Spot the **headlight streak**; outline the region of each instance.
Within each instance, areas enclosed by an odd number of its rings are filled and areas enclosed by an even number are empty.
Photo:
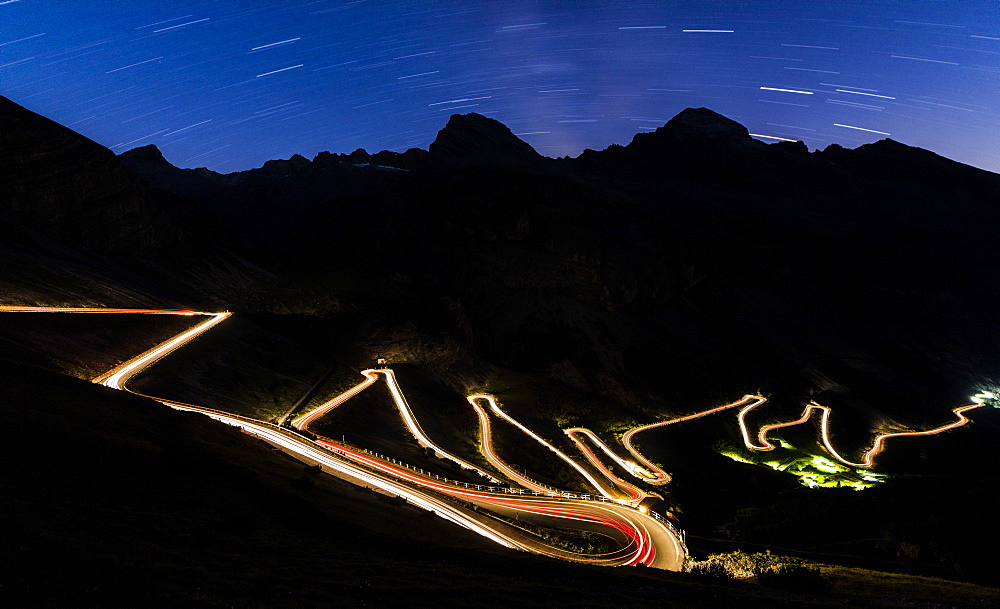
[[[535,481],[522,474],[502,460],[495,452],[492,445],[492,432],[488,415],[485,411],[476,401],[483,396],[471,396],[466,399],[476,412],[479,422],[483,456],[495,467],[511,480],[528,489],[555,496],[562,494],[560,490],[552,488]]]
[[[356,395],[376,382],[379,374],[383,374],[395,403],[407,428],[417,441],[420,446],[432,449],[438,457],[452,461],[462,467],[476,472],[485,478],[499,485],[500,481],[490,474],[446,451],[432,441],[425,433],[413,414],[395,378],[393,371],[389,369],[368,369],[361,372],[367,379],[343,393],[338,395],[310,412],[295,419],[292,424],[294,428],[304,431],[308,430],[309,424]]]
[[[665,426],[698,418],[719,412],[754,401],[758,405],[765,402],[767,398],[757,395],[747,394],[737,401],[690,415],[680,417],[639,427],[626,431],[622,436],[621,441],[630,454],[653,474],[654,478],[642,480],[650,484],[661,485],[669,483],[672,479],[670,475],[644,457],[632,444],[632,439],[636,434],[653,428]]]
[[[139,355],[97,377],[91,381],[116,389],[122,389],[124,384],[129,378],[149,365],[187,343],[229,317],[232,313],[224,312],[225,313],[207,314],[210,319]]]
[[[614,493],[603,485],[586,470],[564,453],[520,423],[501,409],[492,396],[484,394],[469,396],[468,400],[484,400],[489,404],[492,411],[550,450],[577,471],[596,489],[607,498],[616,501],[622,501]]]
[[[111,314],[136,314],[159,315],[181,315],[185,316],[208,315],[217,315],[219,314],[178,309],[126,309],[104,308],[74,308],[52,307],[18,306],[0,305],[0,312],[56,313]]]
[[[338,395],[311,411],[296,418],[291,424],[295,429],[304,431],[308,429],[309,424],[348,400],[376,382],[379,378],[370,370],[361,372],[367,379],[347,391]]]
[[[775,429],[806,423],[812,416],[813,412],[819,411],[821,431],[820,440],[827,452],[835,459],[848,466],[863,469],[873,468],[875,457],[884,450],[886,440],[893,437],[934,435],[960,427],[971,421],[963,413],[984,406],[981,402],[960,406],[952,410],[956,417],[956,421],[928,430],[885,433],[876,436],[871,448],[864,453],[861,462],[853,462],[843,456],[833,445],[830,433],[829,422],[832,409],[811,401],[804,409],[800,418],[792,421],[764,426],[757,433],[757,443],[752,442],[745,420],[745,415],[759,404],[751,404],[740,411],[738,421],[747,448],[759,451],[770,451],[777,447],[767,439],[767,433]]]
[[[685,552],[679,533],[669,524],[646,513],[619,505],[569,497],[516,496],[444,484],[329,442],[314,443],[278,426],[237,415],[133,392],[126,387],[128,380],[142,370],[228,318],[232,314],[160,309],[154,310],[0,306],[0,312],[130,313],[186,315],[205,315],[209,319],[97,377],[94,382],[155,400],[174,409],[200,413],[220,422],[237,427],[308,462],[317,463],[343,476],[400,497],[504,546],[574,561],[608,565],[644,565],[680,570]],[[624,547],[610,554],[586,555],[552,547],[514,527],[407,486],[413,485],[479,505],[579,523],[609,529],[623,540]],[[384,375],[405,422],[417,440],[440,454],[476,471],[481,471],[442,450],[426,436],[410,410],[391,370],[368,370],[363,372],[367,380],[321,406],[325,413],[372,384],[377,373]],[[486,398],[500,415],[540,441],[537,436],[500,411],[490,396],[476,396]],[[673,543],[674,553],[657,553],[655,545]],[[526,539],[516,539],[498,528],[510,528]],[[295,421],[305,428],[314,418],[310,412],[304,424],[301,417]],[[348,459],[362,460],[364,465],[354,465]],[[319,443],[328,445],[332,450],[324,449]],[[566,460],[565,455],[549,446]]]
[[[353,460],[362,465],[382,471],[402,481],[417,485],[425,489],[489,508],[505,508],[524,514],[534,514],[550,518],[590,523],[616,530],[628,542],[626,546],[606,557],[620,564],[624,564],[625,559],[634,560],[638,557],[653,556],[645,546],[650,544],[648,529],[639,526],[626,516],[623,520],[623,512],[632,513],[626,508],[618,508],[577,499],[513,496],[489,490],[465,488],[452,483],[443,482],[385,462],[380,459],[333,442],[318,440],[318,444],[328,447],[336,453]],[[582,555],[552,547],[537,541],[550,549],[539,553],[581,562],[600,562],[605,559],[594,558],[601,555]],[[584,508],[590,512],[607,512],[613,516],[609,518],[579,511]],[[574,509],[564,507],[565,502],[572,504],[579,502],[585,507]],[[552,507],[547,504],[553,501],[559,502]],[[539,552],[537,545],[532,550]]]
[[[395,481],[378,476],[368,471],[337,458],[329,451],[318,447],[306,440],[265,424],[257,423],[192,406],[164,400],[157,400],[173,408],[202,413],[218,421],[235,426],[270,443],[330,469],[402,498],[416,505],[433,512],[451,522],[475,532],[505,547],[531,551],[518,542],[495,530],[484,525],[455,506],[405,486]]]
[[[633,475],[639,477],[638,472],[634,471],[634,464],[624,460],[612,451],[588,428],[565,428],[564,433],[572,440],[592,465],[614,484],[630,495],[626,502],[633,504],[639,504],[651,495],[613,474],[577,435],[581,435],[589,439],[602,449],[611,459]]]
[[[430,440],[419,425],[397,383],[393,371],[389,369],[374,369],[364,371],[384,375],[392,395],[407,427],[420,445],[432,449],[437,456],[450,460],[463,468],[471,470],[496,483],[501,483],[494,476],[448,452]]]

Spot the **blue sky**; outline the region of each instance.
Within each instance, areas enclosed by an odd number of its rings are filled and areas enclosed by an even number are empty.
[[[318,153],[426,148],[453,113],[477,112],[501,120],[544,155],[562,156],[629,142],[635,133],[655,129],[686,107],[707,107],[735,119],[760,136],[803,140],[813,150],[835,142],[851,148],[887,137],[992,171],[1000,171],[1000,3],[993,1],[838,1],[622,2],[578,0],[533,2],[328,0],[313,2],[0,0],[0,94],[120,152],[152,142],[176,165],[228,172],[259,166],[269,159]]]

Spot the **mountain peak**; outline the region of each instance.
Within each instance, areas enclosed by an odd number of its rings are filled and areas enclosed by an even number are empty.
[[[756,142],[751,137],[747,128],[737,122],[707,108],[687,108],[672,118],[663,126],[650,133],[639,133],[633,139],[633,143],[643,147],[654,142],[690,143],[697,142],[701,144],[719,145],[746,144]]]
[[[688,108],[682,111],[670,120],[660,129],[672,131],[678,135],[688,136],[707,137],[714,139],[750,139],[749,131],[743,125],[707,108]]]
[[[649,158],[659,158],[666,156],[678,156],[680,161],[685,163],[697,158],[712,159],[721,154],[725,156],[740,155],[755,149],[764,150],[768,146],[752,138],[747,128],[737,122],[707,108],[688,108],[676,115],[664,125],[652,132],[637,134],[627,148],[629,152]]]
[[[153,143],[148,145],[131,149],[120,154],[119,157],[123,161],[127,159],[132,162],[159,163],[169,163],[164,157],[161,151]]]
[[[516,136],[503,123],[476,113],[452,115],[447,124],[439,133],[428,149],[433,157],[467,165],[495,165],[507,167],[516,166],[521,167],[538,162],[543,158],[528,144]]]

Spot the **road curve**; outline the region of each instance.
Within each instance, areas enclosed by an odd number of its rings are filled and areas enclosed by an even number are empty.
[[[304,431],[308,430],[308,425],[328,412],[375,383],[378,379],[379,374],[383,375],[398,410],[406,427],[416,440],[420,446],[433,450],[436,456],[453,462],[465,469],[474,471],[483,477],[495,483],[500,481],[489,473],[460,458],[444,449],[430,439],[419,424],[397,382],[393,370],[386,368],[379,369],[367,369],[360,373],[366,377],[366,380],[295,420],[292,424],[295,428]]]
[[[754,403],[758,405],[765,402],[767,398],[757,395],[747,394],[739,400],[700,412],[655,423],[631,429],[623,434],[621,441],[630,454],[651,473],[652,477],[644,479],[648,484],[663,485],[671,481],[671,476],[656,465],[644,457],[633,445],[633,439],[636,434],[655,428],[700,418],[709,415],[749,403]]]
[[[603,484],[587,470],[560,450],[523,425],[503,410],[497,403],[494,397],[486,394],[470,396],[468,400],[484,400],[496,415],[510,423],[537,442],[547,448],[576,471],[607,499],[624,503],[638,504],[642,499],[636,500],[635,496],[628,494],[623,497],[620,493],[616,493],[614,488],[605,483]]]
[[[399,496],[444,518],[505,546],[573,561],[607,565],[644,565],[680,571],[686,551],[679,535],[668,523],[645,512],[614,503],[572,496],[522,496],[523,491],[508,489],[472,490],[468,484],[459,485],[417,475],[411,470],[331,442],[323,441],[324,446],[276,425],[220,411],[137,393],[175,409],[197,412],[241,429],[287,451],[305,461],[320,464],[328,473]],[[597,531],[619,541],[619,549],[609,554],[599,555],[580,554],[547,544],[538,537],[462,504],[454,504],[455,500],[508,514],[512,512],[520,519],[569,528]],[[149,314],[205,315],[208,319],[97,377],[94,381],[116,389],[128,391],[127,382],[135,374],[224,321],[231,313],[207,313],[188,311],[152,310]],[[426,437],[409,408],[391,370],[364,371],[384,376],[407,424],[419,441],[448,457],[449,456]],[[96,313],[109,312],[141,312],[127,309],[110,310],[45,307],[0,307],[0,312]],[[367,380],[349,391],[355,394],[370,385],[371,376],[366,375]]]
[[[985,405],[981,402],[956,407],[952,411],[957,420],[929,430],[884,433],[876,436],[871,447],[864,453],[860,462],[854,462],[844,457],[833,445],[830,432],[830,422],[831,408],[819,404],[811,401],[804,409],[800,418],[791,421],[763,426],[759,429],[756,442],[752,441],[745,419],[746,415],[760,404],[754,403],[745,407],[739,412],[738,421],[745,444],[749,449],[760,451],[769,451],[775,449],[775,445],[767,439],[768,433],[776,429],[802,424],[811,419],[814,412],[820,412],[820,440],[827,452],[838,461],[848,466],[863,469],[871,469],[874,465],[875,457],[884,451],[886,439],[896,437],[936,435],[965,425],[971,421],[963,413]]]

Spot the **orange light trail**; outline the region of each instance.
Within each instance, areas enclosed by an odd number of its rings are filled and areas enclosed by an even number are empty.
[[[310,412],[295,419],[292,423],[293,427],[303,431],[307,430],[310,423],[319,418],[356,395],[376,382],[378,378],[370,369],[362,372],[366,380],[329,400]]]
[[[802,424],[808,421],[814,412],[819,411],[821,429],[820,440],[827,452],[835,459],[848,466],[864,469],[873,468],[875,457],[884,450],[886,440],[893,437],[934,435],[961,427],[971,421],[963,413],[985,405],[980,403],[975,403],[958,407],[952,410],[956,417],[956,421],[928,430],[885,433],[876,436],[871,448],[865,452],[860,462],[854,462],[844,457],[832,444],[829,421],[832,410],[815,402],[810,402],[804,409],[800,418],[792,421],[764,426],[757,433],[757,443],[752,442],[744,417],[759,404],[751,404],[740,411],[738,421],[746,446],[752,450],[769,451],[774,449],[775,445],[768,440],[767,434],[775,429]]]
[[[632,444],[633,438],[636,434],[650,429],[696,419],[752,402],[756,405],[764,403],[767,399],[759,395],[747,394],[737,401],[700,412],[627,430],[621,438],[622,443],[633,457],[652,473],[653,478],[643,480],[647,483],[657,485],[663,485],[671,482],[671,476],[656,465],[644,457]]]
[[[503,494],[498,495],[488,487],[435,479],[370,455],[361,453],[351,447],[323,438],[316,440],[316,444],[326,447],[336,453],[370,468],[378,469],[400,480],[465,501],[469,501],[491,509],[513,509],[519,513],[558,518],[561,512],[550,509],[538,509],[530,503],[540,501],[542,495],[561,501],[587,500],[587,494],[581,499],[571,499],[579,495],[544,486],[522,475],[502,461],[492,450],[488,416],[476,400],[492,401],[491,396],[478,395],[467,398],[480,417],[480,424],[483,435],[484,453],[489,461],[514,480],[522,483],[537,496],[527,498],[510,498],[515,490],[499,489]],[[627,526],[616,520],[606,522],[599,518],[582,517],[578,514],[561,517],[604,526],[623,533],[632,545],[606,556],[584,556],[549,546],[543,548],[535,544],[530,551],[564,559],[601,564],[658,564],[647,524],[640,530],[633,524]],[[405,401],[391,369],[363,370],[367,380],[309,413],[310,421],[315,420],[311,415],[331,404],[338,405],[368,387],[375,374],[382,373],[396,390],[393,395],[401,414],[418,442],[425,444],[429,442]],[[669,536],[677,548],[681,548],[676,533],[663,521],[656,521],[658,531],[670,531]],[[622,558],[624,552],[637,543],[638,550],[626,560]],[[603,510],[612,510],[619,518],[623,515],[621,507],[610,508],[601,503]],[[301,429],[306,429],[301,418],[296,421]],[[625,514],[631,517],[633,510],[626,510]],[[614,499],[624,504],[634,502]]]
[[[199,315],[217,315],[217,313],[211,313],[177,309],[138,309],[104,308],[77,308],[20,306],[0,305],[0,312],[53,313],[118,314],[176,315],[192,316]]]
[[[582,454],[587,458],[590,463],[608,479],[628,494],[627,502],[631,504],[638,504],[651,495],[613,474],[610,470],[577,435],[582,436],[589,439],[602,449],[612,460],[634,475],[638,475],[634,470],[635,465],[621,458],[615,453],[589,429],[577,427],[564,430],[565,434],[573,441]]]
[[[484,396],[468,396],[467,401],[471,404],[477,415],[479,421],[482,453],[489,462],[511,480],[525,488],[543,493],[547,495],[560,495],[562,492],[537,482],[520,473],[500,458],[493,449],[491,425],[487,413],[476,401]]]
[[[351,480],[403,498],[446,519],[505,546],[575,561],[607,565],[643,565],[679,570],[686,552],[679,532],[666,522],[640,510],[565,493],[561,496],[511,497],[512,489],[502,489],[496,493],[483,490],[471,491],[468,484],[448,484],[378,460],[340,445],[323,441],[316,443],[272,424],[199,406],[138,394],[176,409],[197,412],[224,423],[235,426],[289,452],[306,461],[316,463]],[[609,531],[611,536],[622,543],[620,550],[604,555],[586,555],[551,547],[536,537],[469,509],[439,499],[423,491],[432,491],[494,509],[579,523],[573,526],[587,530],[596,527]],[[116,389],[131,391],[125,386],[131,377],[228,318],[231,314],[162,309],[153,310],[0,306],[0,312],[69,313],[129,313],[204,316],[208,319],[97,377],[93,381]],[[426,436],[409,407],[391,370],[363,370],[366,380],[295,421],[304,430],[309,423],[374,383],[378,374],[383,375],[404,420],[417,441],[440,455],[477,471],[482,471],[444,451]],[[588,473],[559,451],[506,415],[489,396],[475,396],[469,399],[486,399],[495,412],[547,446],[571,464],[604,491]],[[672,552],[657,552],[657,545],[672,546]],[[362,467],[351,462],[364,462]]]
[[[468,400],[485,400],[495,414],[513,425],[540,444],[547,448],[563,461],[572,467],[606,498],[624,503],[639,503],[631,496],[624,498],[620,497],[611,489],[602,484],[588,471],[560,450],[523,425],[499,407],[495,399],[488,394],[470,396]]]
[[[101,384],[116,389],[122,389],[126,381],[144,368],[192,340],[229,317],[232,313],[224,312],[215,314],[202,314],[210,316],[209,319],[163,343],[113,368],[109,371],[93,379],[92,382]],[[185,315],[188,313],[179,313]]]

